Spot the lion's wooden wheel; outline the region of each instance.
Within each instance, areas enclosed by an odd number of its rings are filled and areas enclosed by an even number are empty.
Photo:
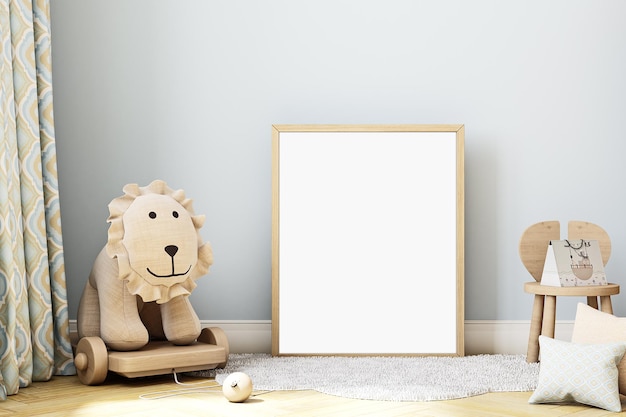
[[[206,328],[203,328],[200,335],[197,340],[200,342],[219,346],[225,348],[225,361],[217,365],[218,368],[223,368],[226,366],[229,354],[229,345],[227,337],[225,333],[221,328],[217,327],[210,327]]]
[[[106,378],[108,371],[108,355],[106,346],[102,339],[98,337],[84,337],[78,343],[74,360],[79,380],[86,385],[97,385],[102,383]]]

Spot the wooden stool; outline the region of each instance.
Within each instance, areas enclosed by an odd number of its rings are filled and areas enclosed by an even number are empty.
[[[523,289],[527,293],[534,294],[534,298],[527,352],[527,362],[537,362],[539,358],[539,334],[554,338],[556,311],[556,296],[578,296],[587,297],[587,304],[597,309],[599,296],[601,310],[609,314],[613,313],[610,296],[620,293],[620,287],[616,284],[597,286],[565,287],[546,286],[540,284],[548,246],[551,240],[560,240],[560,225],[558,221],[547,221],[534,224],[524,231],[520,240],[519,251],[521,260],[536,282],[526,282]],[[579,221],[569,221],[568,226],[568,239],[573,240],[583,239],[598,240],[604,266],[608,261],[611,251],[611,245],[609,236],[601,227],[591,223]]]
[[[527,353],[527,362],[537,362],[539,357],[539,344],[538,339],[540,334],[553,338],[555,333],[556,299],[557,296],[586,296],[588,305],[597,309],[598,307],[598,301],[597,297],[600,297],[601,312],[602,311],[613,315],[612,304],[609,296],[619,294],[621,288],[616,284],[611,284],[599,286],[579,287],[558,287],[541,285],[539,282],[528,282],[524,284],[524,291],[534,295],[534,299]]]

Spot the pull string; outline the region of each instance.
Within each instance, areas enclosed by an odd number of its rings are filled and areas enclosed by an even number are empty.
[[[180,381],[179,380],[176,372],[173,369],[172,373],[173,371],[174,380],[177,385],[188,386],[193,386],[198,385],[205,384],[209,382],[212,382],[212,380],[205,380],[197,382],[191,383],[184,383]],[[213,387],[221,387],[221,385],[213,380],[214,384],[210,386]]]
[[[222,388],[221,385],[212,380],[208,380],[191,383],[184,383],[179,380],[176,372],[172,369],[174,380],[177,385],[194,387],[192,386],[198,386],[195,388],[186,388],[163,391],[158,391],[139,395],[139,399],[152,400],[184,395],[198,393],[212,393],[221,392]],[[209,383],[213,383],[210,385],[205,385]]]

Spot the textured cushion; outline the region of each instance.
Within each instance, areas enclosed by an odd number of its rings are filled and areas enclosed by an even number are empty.
[[[579,303],[577,309],[572,338],[572,342],[584,344],[595,344],[617,342],[626,342],[626,318],[622,318],[606,313],[600,311],[583,303]],[[620,393],[626,394],[626,357],[621,360],[618,366],[619,377],[618,382]]]
[[[617,343],[586,345],[571,343],[540,336],[539,338],[541,357],[538,386],[529,399],[529,403],[541,403],[576,402],[601,408],[618,413],[622,410],[618,388],[618,374],[617,365],[626,351],[626,343]]]

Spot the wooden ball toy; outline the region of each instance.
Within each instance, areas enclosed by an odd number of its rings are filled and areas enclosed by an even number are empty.
[[[248,399],[252,391],[253,387],[252,381],[248,375],[242,372],[236,372],[227,376],[224,381],[222,389],[225,397],[231,402],[237,403],[242,402]]]

